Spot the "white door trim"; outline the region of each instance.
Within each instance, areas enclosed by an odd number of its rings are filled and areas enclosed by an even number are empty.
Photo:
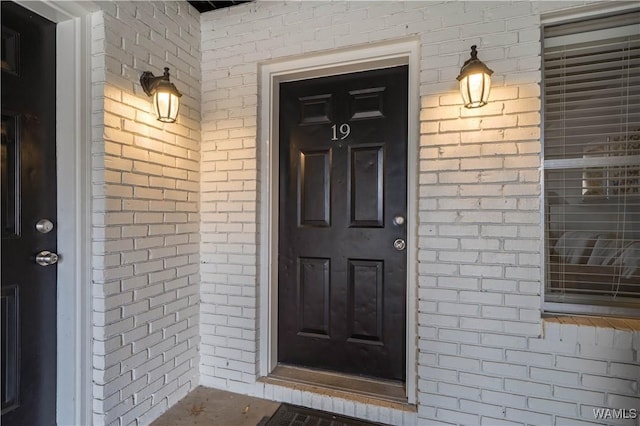
[[[90,147],[91,103],[91,18],[89,14],[99,9],[95,3],[87,1],[15,1],[20,5],[58,24],[56,32],[56,123],[58,252],[62,258],[58,264],[57,325],[57,425],[92,425],[91,291],[91,151]]]
[[[259,376],[267,376],[277,364],[277,306],[278,198],[278,179],[279,173],[278,138],[279,82],[354,72],[405,64],[409,65],[408,148],[407,188],[408,192],[407,280],[406,357],[407,375],[406,388],[409,404],[417,401],[417,262],[418,186],[419,98],[420,42],[417,38],[401,40],[318,53],[264,63],[259,66],[259,92],[261,100],[259,114],[260,207],[259,316]]]

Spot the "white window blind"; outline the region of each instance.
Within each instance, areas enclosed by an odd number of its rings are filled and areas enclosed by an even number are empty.
[[[544,87],[544,173],[546,273],[545,309],[557,311],[640,315],[640,10],[619,15],[544,27],[543,83]]]

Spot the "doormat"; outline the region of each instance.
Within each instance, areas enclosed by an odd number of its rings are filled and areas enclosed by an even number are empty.
[[[373,426],[371,425],[380,426],[380,423],[374,423],[351,417],[336,414],[324,411],[315,410],[304,407],[283,403],[270,418],[263,418],[258,424],[258,426]]]

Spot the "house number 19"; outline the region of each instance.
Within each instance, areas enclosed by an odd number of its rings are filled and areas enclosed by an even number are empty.
[[[338,139],[339,134],[340,136],[340,140],[342,140],[346,139],[349,135],[351,131],[350,125],[346,123],[344,123],[339,126],[335,124],[331,127],[332,129],[332,141],[337,141]]]

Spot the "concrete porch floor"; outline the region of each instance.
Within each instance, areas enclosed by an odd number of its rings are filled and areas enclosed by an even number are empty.
[[[280,405],[280,403],[220,390],[201,387],[199,386],[150,425],[155,426],[255,426],[263,417],[272,415]]]

